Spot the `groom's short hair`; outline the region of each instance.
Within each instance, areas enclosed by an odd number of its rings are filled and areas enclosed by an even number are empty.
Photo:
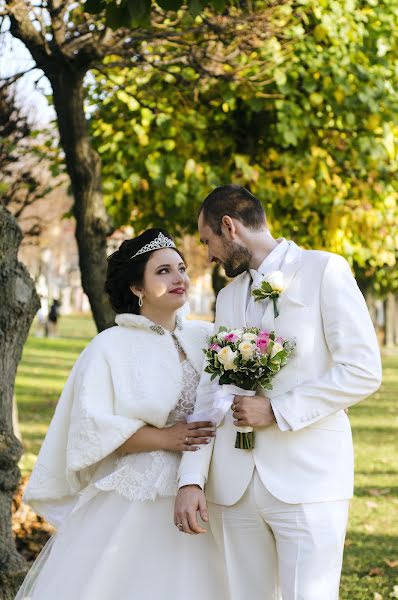
[[[266,226],[266,218],[264,209],[260,201],[244,187],[236,185],[229,184],[217,187],[206,197],[201,206],[200,212],[203,216],[205,223],[210,226],[213,232],[218,235],[221,235],[221,225],[222,219],[225,215],[238,220],[247,227],[254,230],[260,230]]]

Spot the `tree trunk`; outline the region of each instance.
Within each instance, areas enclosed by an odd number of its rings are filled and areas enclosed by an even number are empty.
[[[101,331],[114,324],[114,314],[104,289],[107,265],[107,237],[111,232],[110,223],[104,207],[102,191],[101,164],[100,157],[91,146],[84,111],[84,93],[83,84],[84,74],[73,70],[68,71],[64,68],[50,76],[53,92],[54,106],[57,113],[61,144],[65,154],[67,170],[71,181],[74,197],[74,215],[76,219],[76,236],[79,252],[79,261],[83,288],[89,299],[97,329]]]
[[[397,347],[398,343],[398,296],[396,293],[395,298],[395,302],[394,321],[394,334],[395,332],[394,339],[394,343]]]
[[[85,48],[72,57],[63,53],[62,47],[68,34],[65,24],[66,14],[66,3],[62,2],[51,3],[50,13],[54,38],[50,44],[31,22],[30,5],[22,0],[5,0],[10,12],[10,31],[13,36],[21,40],[29,50],[38,68],[42,69],[52,84],[54,106],[57,114],[61,145],[65,153],[67,170],[71,181],[74,198],[74,213],[76,220],[76,235],[79,252],[79,261],[83,288],[89,299],[97,329],[101,331],[114,323],[114,314],[104,290],[107,263],[106,250],[107,237],[111,232],[103,201],[101,186],[101,163],[98,155],[91,146],[84,110],[84,77],[93,62],[102,58],[89,38]]]
[[[13,394],[16,371],[31,324],[40,304],[33,282],[24,266],[18,262],[17,253],[22,237],[22,233],[13,216],[4,207],[0,206],[0,379],[1,383],[0,394],[0,600],[12,600],[26,572],[27,565],[16,550],[12,532],[12,498],[19,481],[20,474],[18,466],[18,462],[22,454],[22,445],[13,433]]]
[[[395,338],[396,302],[395,295],[392,293],[388,293],[385,304],[385,343],[386,347],[390,348],[395,345],[396,337]]]
[[[377,322],[376,324],[376,308],[375,297],[371,289],[368,289],[364,294],[364,295],[369,313],[372,321],[376,329]]]

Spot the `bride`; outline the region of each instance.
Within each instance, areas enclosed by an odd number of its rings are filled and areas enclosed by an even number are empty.
[[[135,239],[124,241],[116,252],[109,257],[106,290],[117,316],[117,325],[97,335],[84,350],[73,368],[60,399],[25,494],[25,501],[58,529],[30,570],[15,600],[186,600],[225,600],[223,562],[218,554],[210,529],[205,536],[185,536],[173,525],[174,497],[177,491],[177,471],[182,451],[195,451],[208,442],[215,433],[211,422],[186,422],[193,411],[195,395],[204,356],[202,351],[211,326],[204,322],[184,320],[178,313],[186,301],[189,282],[183,257],[166,231],[151,228]]]

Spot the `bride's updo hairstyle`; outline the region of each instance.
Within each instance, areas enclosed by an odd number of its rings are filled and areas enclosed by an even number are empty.
[[[110,255],[108,259],[107,275],[105,285],[105,290],[109,297],[111,305],[115,312],[119,314],[124,313],[140,314],[138,302],[138,297],[131,291],[130,287],[135,285],[139,287],[143,285],[145,269],[147,263],[150,257],[156,249],[144,252],[135,257],[134,255],[152,242],[155,242],[160,235],[170,240],[174,240],[165,229],[157,228],[152,228],[147,230],[135,238],[123,241],[118,250]],[[183,255],[176,248],[170,247],[179,254],[184,262]]]

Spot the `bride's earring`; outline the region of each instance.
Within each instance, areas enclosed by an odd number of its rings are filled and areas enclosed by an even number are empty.
[[[140,308],[143,306],[143,298],[142,293],[139,293],[139,297],[138,304]]]

